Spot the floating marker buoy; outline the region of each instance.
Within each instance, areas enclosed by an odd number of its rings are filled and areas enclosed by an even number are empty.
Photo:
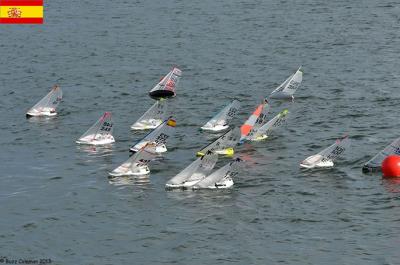
[[[381,165],[383,176],[384,177],[400,177],[400,156],[396,155],[388,155],[383,161]]]

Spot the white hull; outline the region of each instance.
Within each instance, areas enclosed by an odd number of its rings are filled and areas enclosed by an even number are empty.
[[[135,152],[137,152],[147,144],[149,142],[144,142],[139,144],[138,144],[131,148],[130,147],[130,151]],[[164,144],[156,146],[155,151],[155,152],[159,154],[167,152],[167,149],[165,145]]]
[[[319,155],[314,155],[307,158],[302,162],[300,163],[300,167],[303,168],[307,169],[316,168],[326,168],[333,167],[334,165],[333,161],[327,160],[328,161],[324,161],[320,160],[323,158]]]
[[[187,189],[193,186],[201,180],[197,180],[193,181],[185,182],[181,184],[168,184],[167,182],[166,186],[166,189]]]
[[[229,125],[217,125],[213,127],[207,126],[206,125],[200,128],[205,131],[217,132],[220,132],[228,129],[229,127]]]
[[[160,125],[163,121],[161,120],[150,119],[150,120],[139,122],[132,125],[131,128],[133,130],[145,130],[154,129]]]
[[[109,172],[109,175],[114,177],[129,176],[139,176],[146,175],[150,173],[150,170],[147,165],[145,166],[137,166],[133,172],[132,169],[118,169],[118,168],[111,172]]]
[[[45,110],[29,110],[26,114],[27,116],[38,117],[50,117],[58,115],[56,114],[58,113],[54,111],[56,110],[47,109],[43,109]]]
[[[76,141],[77,144],[95,145],[106,145],[111,144],[115,142],[115,140],[113,136],[109,136],[105,138],[99,139],[93,139],[93,137],[94,136],[90,135]]]
[[[215,183],[215,185],[213,185],[206,187],[201,187],[194,185],[193,188],[194,190],[201,189],[228,189],[233,187],[234,183],[232,179],[227,179],[223,181],[218,183]]]

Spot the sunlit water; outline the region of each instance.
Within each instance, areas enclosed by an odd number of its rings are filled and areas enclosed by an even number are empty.
[[[399,264],[399,182],[361,173],[362,164],[399,135],[399,37],[400,4],[395,1],[246,1],[242,0],[220,1],[65,1],[46,1],[45,24],[40,26],[0,25],[0,109],[3,117],[0,126],[0,201],[2,208],[0,223],[0,255],[12,258],[51,258],[54,264],[302,264]],[[165,182],[195,159],[194,153],[216,137],[199,131],[199,127],[234,97],[242,101],[242,110],[234,123],[241,124],[260,101],[301,65],[304,70],[303,82],[293,102],[271,101],[271,117],[287,106],[291,112],[287,126],[279,130],[268,141],[240,146],[238,152],[245,161],[244,170],[235,181],[235,189],[228,191],[165,192]],[[128,128],[154,102],[146,94],[174,64],[184,70],[177,97],[171,100],[178,125],[165,158],[151,164],[151,175],[143,178],[108,179],[108,172],[127,159],[129,146],[144,135]],[[345,134],[352,138],[352,146],[336,164],[335,169],[302,171],[297,164],[304,158],[317,152]],[[78,147],[74,142],[105,110],[113,113],[116,143],[110,148]],[[55,84],[59,83],[65,93],[57,118],[25,120],[25,112]],[[221,158],[217,166],[221,166],[229,160]]]

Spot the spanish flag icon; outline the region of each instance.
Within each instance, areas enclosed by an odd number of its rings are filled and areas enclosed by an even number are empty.
[[[43,0],[0,0],[0,24],[43,24]]]

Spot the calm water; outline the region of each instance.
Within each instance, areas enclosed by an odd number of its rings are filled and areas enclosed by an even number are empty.
[[[398,136],[400,122],[398,113],[400,70],[399,52],[400,4],[395,1],[324,1],[320,0],[284,1],[207,0],[194,2],[178,0],[152,1],[67,1],[55,0],[46,2],[45,25],[37,26],[0,25],[0,108],[2,115],[0,129],[0,205],[0,256],[11,258],[51,258],[54,264],[392,264],[399,264],[400,183],[384,180],[378,175],[361,175],[361,164]],[[235,188],[231,191],[165,192],[164,183],[193,160],[195,152],[215,137],[198,130],[215,112],[233,98],[241,99],[243,108],[235,123],[242,123],[259,102],[300,65],[304,66],[304,78],[294,103],[271,101],[273,114],[290,105],[291,117],[287,125],[266,142],[244,145],[238,150],[246,162],[244,171],[236,180]],[[144,134],[129,131],[129,127],[153,102],[146,94],[173,64],[184,70],[177,97],[171,101],[179,124],[164,161],[153,162],[151,177],[142,179],[124,179],[110,183],[106,174],[128,158],[128,147]],[[300,171],[299,161],[327,146],[345,133],[352,137],[352,147],[332,170]],[[105,110],[114,114],[116,144],[110,149],[79,148],[74,142]],[[24,113],[48,91],[54,83],[60,84],[65,93],[57,118],[46,120],[25,120]],[[228,161],[221,159],[218,166]]]

